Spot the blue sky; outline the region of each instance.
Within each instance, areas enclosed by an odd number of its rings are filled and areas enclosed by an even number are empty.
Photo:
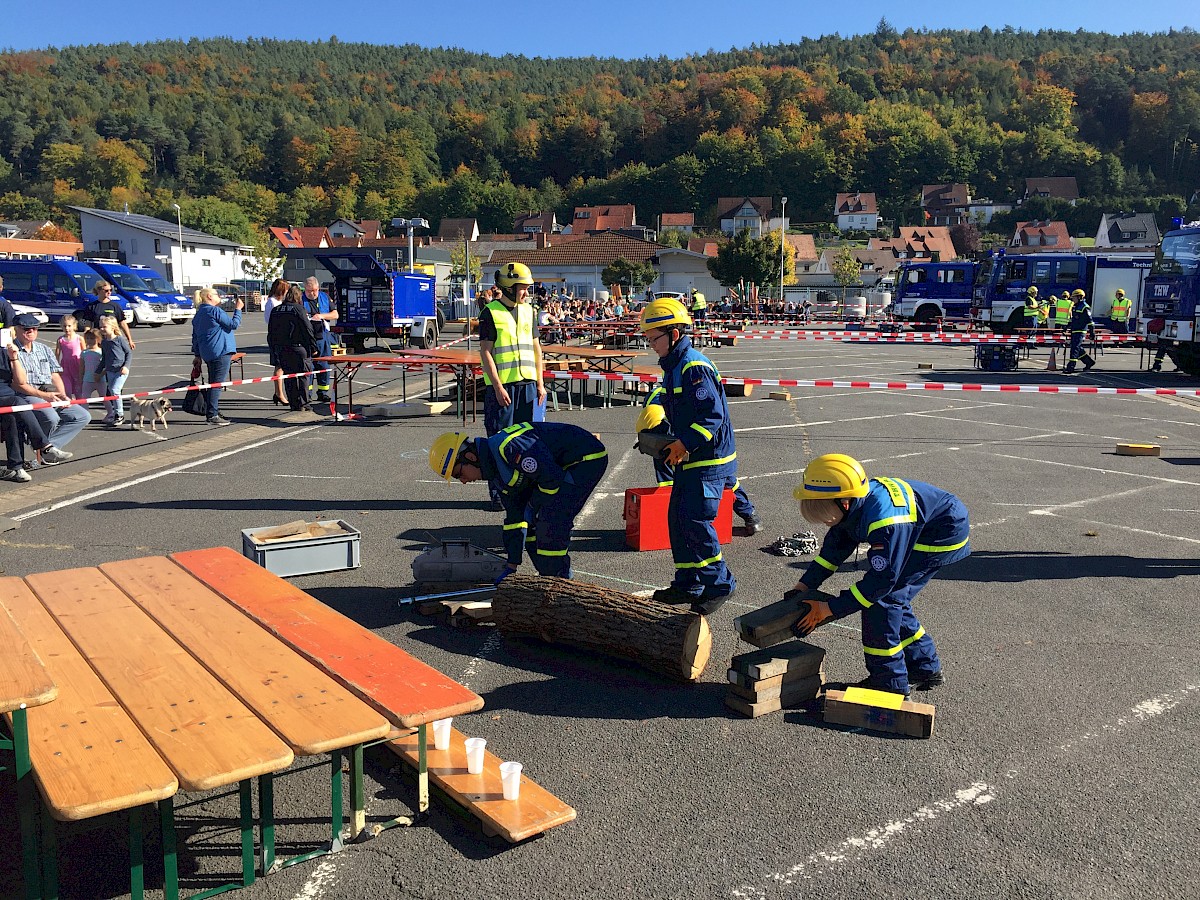
[[[1104,31],[1114,33],[1167,31],[1197,24],[1195,0],[1092,0],[1086,4],[1040,0],[1010,0],[994,3],[951,2],[912,4],[866,0],[852,4],[811,0],[666,0],[546,0],[516,4],[502,0],[423,0],[407,3],[360,2],[353,4],[311,0],[274,3],[216,0],[192,2],[64,0],[60,2],[19,3],[19,13],[4,16],[0,47],[22,49],[72,45],[218,36],[317,40],[335,35],[342,41],[460,47],[497,54],[511,52],[534,56],[678,56],[751,45],[788,42],[835,33],[845,36],[870,32],[884,15],[894,27],[976,29],[981,27]]]

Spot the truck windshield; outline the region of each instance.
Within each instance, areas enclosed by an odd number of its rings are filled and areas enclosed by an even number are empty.
[[[1200,272],[1200,232],[1164,237],[1157,253],[1151,274],[1158,275],[1194,275]]]
[[[126,272],[113,272],[110,276],[111,281],[120,289],[125,290],[142,292],[149,291],[150,288],[142,278],[135,274]]]
[[[156,273],[144,273],[141,277],[150,290],[159,293],[175,293],[174,286],[162,276]]]
[[[990,281],[994,264],[994,260],[990,258],[983,261],[976,274],[975,280],[975,284],[980,285],[987,285]]]

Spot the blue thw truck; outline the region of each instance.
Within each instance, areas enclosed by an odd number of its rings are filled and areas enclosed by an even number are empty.
[[[387,271],[370,253],[356,252],[315,254],[318,262],[333,274],[334,297],[339,317],[330,329],[354,353],[361,353],[370,339],[378,341],[395,340],[403,346],[436,347],[439,332],[434,277],[416,273]]]
[[[1168,340],[1177,343],[1176,362],[1179,368],[1191,374],[1200,373],[1200,348],[1197,343],[1200,338],[1200,220],[1185,225],[1177,219],[1177,227],[1164,234],[1145,284],[1137,317],[1137,331],[1149,339]]]
[[[893,316],[898,320],[912,322],[917,330],[931,328],[940,319],[967,322],[970,318],[975,278],[980,264],[973,261],[940,262],[926,261],[905,262],[897,273],[893,299]]]

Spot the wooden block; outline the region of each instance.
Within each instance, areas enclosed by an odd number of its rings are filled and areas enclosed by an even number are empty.
[[[376,418],[408,418],[441,415],[451,408],[453,404],[449,401],[417,401],[406,403],[393,403],[370,405],[361,408],[361,412],[364,416]]]
[[[754,679],[760,680],[786,674],[796,677],[804,677],[819,673],[823,664],[826,650],[799,640],[791,643],[769,649],[750,652],[733,657],[731,664],[731,669]]]
[[[918,363],[917,367],[919,371],[920,370],[933,370],[933,363]]]
[[[725,706],[751,718],[753,718],[816,699],[823,681],[817,676],[791,683],[791,687],[779,696],[758,701],[752,701],[733,693],[728,694],[725,699]]]
[[[824,683],[824,676],[819,674],[776,684],[773,686],[748,689],[731,682],[729,686],[730,695],[740,697],[751,703],[760,703],[772,700],[815,699]],[[773,682],[777,679],[769,679]]]
[[[791,397],[790,392],[786,390],[780,390],[778,391],[773,391],[769,393],[769,399],[781,401],[790,401]]]
[[[851,687],[846,691],[830,690],[826,692],[824,719],[826,723],[843,725],[922,738],[929,738],[933,732],[935,713],[935,706],[903,699],[900,695]]]
[[[802,616],[805,611],[804,604],[805,598],[819,599],[828,602],[833,599],[830,595],[818,591],[783,599],[757,610],[741,615],[735,619],[734,624],[744,639],[752,643],[767,635],[790,629]]]
[[[1147,456],[1158,457],[1161,453],[1161,445],[1151,444],[1123,443],[1117,443],[1115,451],[1116,455],[1129,456]]]
[[[726,335],[728,336],[717,336],[717,343],[721,346],[736,347],[738,339],[736,336]]]
[[[747,643],[760,648],[767,648],[795,639],[795,635],[790,626],[780,630],[756,636],[744,631],[739,632],[740,638]]]
[[[293,538],[299,535],[307,535],[309,526],[304,520],[297,520],[278,526],[262,529],[249,535],[257,543],[262,543]]]
[[[727,675],[727,681],[731,684],[750,691],[759,691],[767,689],[777,688],[786,683],[812,677],[813,673],[805,667],[796,669],[777,675],[765,678],[754,678],[735,669],[729,669]],[[823,676],[823,657],[815,673]]]
[[[724,383],[724,389],[727,397],[749,397],[752,393],[754,385],[752,384]]]

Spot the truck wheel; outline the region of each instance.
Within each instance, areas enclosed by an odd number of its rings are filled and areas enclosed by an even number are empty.
[[[436,313],[437,323],[437,331],[440,333],[445,328],[445,317],[442,310],[438,309]]]
[[[1183,371],[1190,375],[1195,375],[1200,374],[1200,358],[1196,351],[1196,344],[1192,343],[1182,343],[1176,348],[1175,355],[1175,361],[1181,371]]]
[[[438,329],[435,323],[432,328],[427,326],[425,333],[418,337],[412,337],[411,340],[412,345],[420,349],[431,349],[436,347],[438,338]]]
[[[921,331],[930,331],[936,329],[936,320],[939,316],[939,309],[935,306],[929,305],[925,305],[918,308],[914,316],[914,330]]]

